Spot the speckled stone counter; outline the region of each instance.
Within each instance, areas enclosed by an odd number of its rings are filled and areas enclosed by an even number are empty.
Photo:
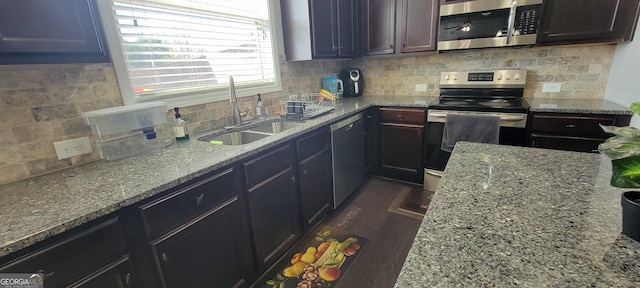
[[[374,105],[385,105],[419,107],[425,107],[437,97],[395,97],[373,96],[365,98],[349,98],[337,102],[335,110],[328,114],[314,119],[304,121],[302,126],[241,146],[219,146],[195,140],[149,154],[116,161],[101,161],[88,164],[6,185],[0,187],[0,194],[2,201],[0,208],[0,257],[8,254],[65,231],[145,199],[244,158],[254,155],[314,129],[331,123]]]
[[[535,112],[550,112],[573,113],[607,114],[614,115],[633,115],[633,112],[629,108],[612,102],[607,100],[599,99],[570,99],[548,98],[524,98],[530,106],[530,111]]]
[[[640,244],[621,234],[620,193],[626,190],[609,186],[610,160],[603,155],[529,148],[460,142],[456,146],[445,170],[443,178],[434,196],[396,283],[397,287],[640,287]]]

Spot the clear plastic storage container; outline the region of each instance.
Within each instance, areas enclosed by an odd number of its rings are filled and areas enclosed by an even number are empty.
[[[96,145],[102,159],[109,160],[114,160],[121,159],[149,152],[172,145],[175,141],[171,131],[171,127],[167,121],[166,114],[168,110],[166,103],[144,103],[139,104],[96,110],[83,113],[86,123],[90,125],[96,140]]]

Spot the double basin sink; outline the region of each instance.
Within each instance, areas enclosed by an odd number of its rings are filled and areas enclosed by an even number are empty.
[[[215,145],[242,145],[250,143],[290,129],[302,126],[304,123],[286,121],[283,119],[272,119],[254,123],[250,123],[225,129],[225,130],[203,135],[197,138],[200,141],[208,142]]]

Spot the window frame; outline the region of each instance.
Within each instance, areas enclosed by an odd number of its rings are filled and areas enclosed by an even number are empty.
[[[159,95],[150,97],[141,97],[137,96],[133,89],[128,73],[123,50],[119,37],[116,24],[116,20],[113,14],[111,0],[97,0],[98,10],[112,63],[120,89],[123,101],[125,106],[139,103],[150,102],[166,102],[169,107],[185,107],[221,101],[225,100],[229,100],[229,90],[207,91],[195,91],[180,93],[163,93]],[[236,94],[238,98],[251,96],[255,96],[259,93],[269,93],[282,91],[282,83],[280,69],[280,65],[281,51],[284,51],[280,5],[279,0],[267,0],[269,8],[273,55],[274,71],[275,75],[273,84],[256,87],[240,87],[236,86]]]

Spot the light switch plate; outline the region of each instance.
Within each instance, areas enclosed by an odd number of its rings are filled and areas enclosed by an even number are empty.
[[[561,90],[562,84],[560,83],[543,83],[543,92],[560,92]]]
[[[86,137],[79,138],[61,141],[53,143],[56,153],[58,160],[69,158],[74,156],[92,153],[92,150],[89,138]]]
[[[415,87],[415,91],[418,92],[426,92],[428,87],[426,83],[421,83],[423,84],[416,84]]]

